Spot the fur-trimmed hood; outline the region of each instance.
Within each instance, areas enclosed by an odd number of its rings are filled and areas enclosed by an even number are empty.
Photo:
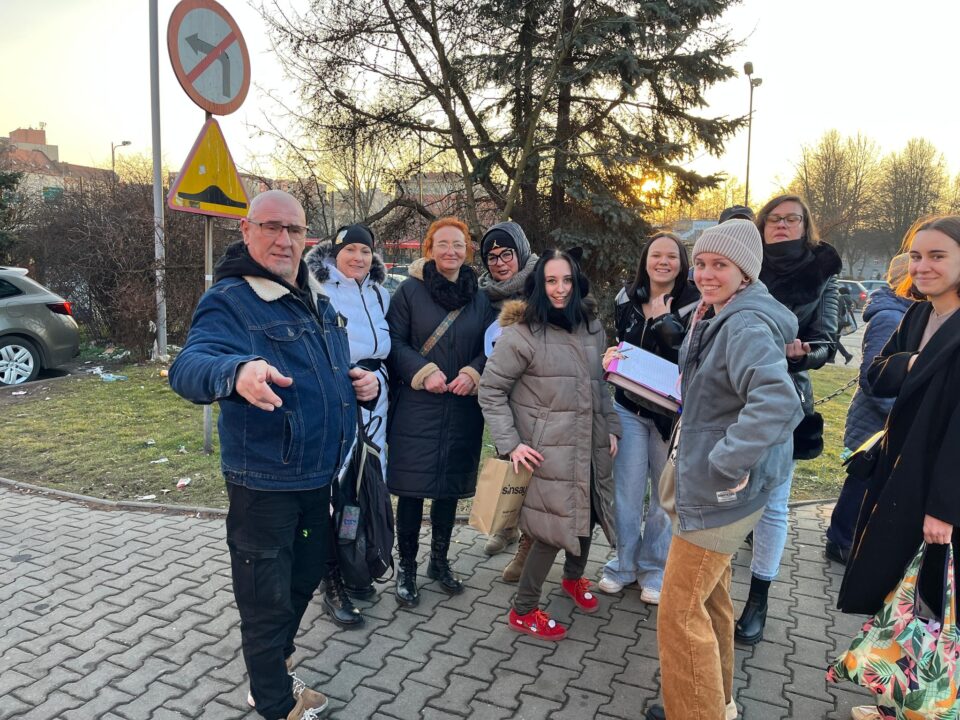
[[[335,259],[332,253],[332,242],[323,240],[305,255],[304,260],[311,275],[318,283],[323,284],[331,278],[331,271],[336,269]],[[381,256],[374,251],[372,263],[368,278],[371,282],[382,284],[386,277],[386,267]]]
[[[821,242],[811,249],[811,259],[788,274],[778,274],[769,267],[766,260],[760,274],[760,279],[768,288],[773,296],[780,302],[790,308],[813,302],[819,298],[828,279],[839,274],[842,270],[842,260],[833,246],[827,243]]]
[[[508,300],[503,303],[498,319],[498,324],[503,328],[523,322],[524,316],[528,303],[524,300]],[[598,303],[592,296],[588,296],[582,299],[583,308],[587,316],[588,323],[593,323],[597,318]]]

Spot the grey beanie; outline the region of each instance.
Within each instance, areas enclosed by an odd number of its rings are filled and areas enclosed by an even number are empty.
[[[744,219],[731,219],[705,230],[695,243],[692,255],[694,260],[700,253],[709,252],[724,256],[736,264],[751,281],[758,282],[763,256],[763,244],[758,228],[751,222]]]

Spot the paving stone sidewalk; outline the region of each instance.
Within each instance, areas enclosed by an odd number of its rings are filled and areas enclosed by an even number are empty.
[[[239,620],[233,602],[222,520],[92,508],[0,487],[0,718],[162,720],[177,718],[256,718],[245,705],[246,679],[239,644]],[[449,598],[421,575],[422,603],[412,610],[399,610],[388,587],[373,603],[362,603],[367,622],[362,630],[344,631],[327,621],[315,601],[306,614],[295,657],[299,676],[332,698],[327,717],[347,719],[479,718],[638,719],[659,688],[655,609],[641,603],[636,585],[617,597],[601,596],[601,611],[591,616],[573,610],[572,601],[559,590],[559,564],[546,584],[548,610],[570,630],[561,644],[546,644],[510,631],[503,621],[515,588],[499,579],[509,555],[485,557],[482,537],[466,526],[456,530],[451,553],[467,587],[463,595]],[[781,579],[772,585],[766,639],[754,648],[738,648],[735,692],[742,718],[753,720],[848,718],[851,706],[870,699],[849,685],[825,684],[825,665],[851,638],[863,620],[833,610],[842,569],[821,557],[822,533],[831,505],[795,507]],[[750,552],[745,546],[735,560],[734,594],[739,606],[748,590]],[[610,549],[597,541],[587,571],[595,578]]]

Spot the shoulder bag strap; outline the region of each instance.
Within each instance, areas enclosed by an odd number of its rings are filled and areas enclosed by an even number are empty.
[[[420,349],[419,354],[425,358],[450,327],[462,311],[462,307],[454,310],[448,313]]]

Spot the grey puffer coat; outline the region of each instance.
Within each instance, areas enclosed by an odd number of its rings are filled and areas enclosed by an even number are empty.
[[[520,528],[535,539],[579,556],[580,548],[578,538],[590,535],[591,505],[611,545],[616,543],[613,521],[613,482],[609,435],[623,435],[603,374],[601,360],[606,344],[605,333],[595,316],[572,332],[550,325],[533,330],[523,322],[524,301],[506,301],[498,321],[505,327],[481,378],[479,398],[484,417],[499,454],[507,455],[522,442],[542,453],[544,460],[531,479],[520,516]]]

